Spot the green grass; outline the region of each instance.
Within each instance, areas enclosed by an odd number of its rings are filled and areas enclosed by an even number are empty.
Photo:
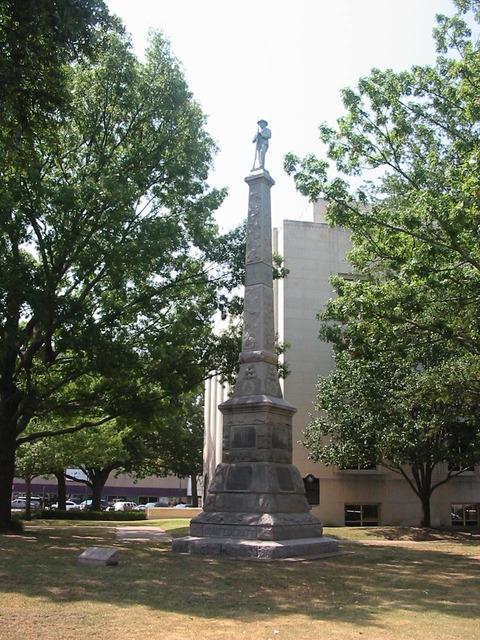
[[[114,534],[120,523],[104,522],[35,521],[26,524],[24,536],[0,536],[0,637],[5,640],[228,640],[240,638],[248,640],[315,640],[324,636],[334,640],[436,640],[478,637],[480,578],[480,534],[447,529],[439,532],[405,528],[327,528],[324,534],[339,537],[341,549],[350,553],[326,560],[265,563],[172,554],[169,543],[119,541]],[[89,546],[106,546],[118,549],[120,563],[116,568],[77,565],[78,555]],[[135,526],[161,526],[175,536],[187,533],[188,520],[135,522]]]

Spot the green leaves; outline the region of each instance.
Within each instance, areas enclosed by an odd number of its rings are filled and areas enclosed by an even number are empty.
[[[21,173],[2,183],[4,215],[0,218],[0,332],[1,416],[5,405],[13,409],[6,423],[0,420],[0,430],[13,428],[19,441],[32,442],[38,438],[108,423],[123,417],[149,419],[168,399],[172,400],[198,385],[215,365],[219,341],[211,333],[211,319],[222,295],[228,295],[238,282],[235,233],[221,238],[212,215],[225,193],[208,187],[206,180],[216,147],[204,127],[204,116],[189,91],[177,60],[171,56],[168,42],[159,34],[153,34],[144,64],[131,53],[128,40],[116,29],[97,32],[94,62],[78,57],[61,73],[62,91],[70,96],[69,110],[59,108],[49,126],[34,132],[35,151]],[[42,423],[27,431],[33,417]]]
[[[432,484],[432,469],[448,460],[465,469],[480,451],[479,428],[476,415],[479,399],[478,359],[480,355],[478,311],[480,304],[480,258],[478,238],[480,213],[479,122],[480,59],[478,45],[462,15],[471,10],[478,23],[480,12],[479,0],[457,1],[455,17],[439,17],[435,36],[439,55],[434,66],[416,66],[405,72],[374,69],[353,88],[342,92],[345,113],[334,127],[321,125],[320,134],[329,162],[309,156],[302,160],[289,155],[285,164],[301,193],[328,199],[327,221],[351,230],[352,249],[348,256],[357,277],[352,280],[331,278],[338,297],[328,302],[320,317],[322,321],[321,337],[334,343],[337,370],[319,384],[318,408],[325,412],[308,427],[305,440],[317,460],[342,465],[366,455],[402,474],[420,498],[427,515],[430,492],[453,475],[447,468],[440,483]],[[461,452],[452,457],[452,442],[461,440]]]

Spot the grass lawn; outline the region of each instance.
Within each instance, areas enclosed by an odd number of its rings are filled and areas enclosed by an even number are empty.
[[[324,534],[341,538],[341,549],[352,553],[322,560],[266,563],[172,554],[168,543],[149,541],[120,541],[114,531],[122,523],[39,521],[26,524],[24,536],[0,536],[0,639],[5,640],[314,640],[322,638],[330,640],[450,640],[454,638],[480,639],[480,533],[456,531],[428,532],[410,528],[326,529]],[[111,546],[118,549],[120,565],[113,567],[77,565],[78,555],[89,546]],[[188,520],[124,522],[125,526],[162,526],[174,535],[185,535]]]

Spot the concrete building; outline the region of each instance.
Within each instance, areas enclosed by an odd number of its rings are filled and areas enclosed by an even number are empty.
[[[421,507],[418,499],[402,477],[384,468],[343,470],[333,466],[329,467],[308,459],[308,452],[301,443],[302,434],[313,411],[318,377],[327,375],[333,366],[330,345],[318,339],[319,325],[317,314],[333,294],[329,281],[332,274],[354,277],[345,257],[350,245],[348,233],[342,229],[329,227],[323,219],[327,203],[320,201],[311,206],[301,220],[284,220],[281,226],[273,231],[274,250],[284,257],[284,265],[289,271],[288,278],[275,282],[276,312],[276,330],[280,340],[290,345],[286,355],[290,374],[282,383],[285,398],[298,409],[293,419],[293,462],[299,469],[304,479],[308,498],[314,515],[318,516],[325,525],[408,525],[419,526],[421,518]],[[480,499],[480,467],[463,474],[434,491],[431,502],[432,526],[459,524],[477,524]],[[213,380],[206,387],[205,439],[205,478],[208,484],[215,467],[221,460],[221,416],[216,407],[228,396],[228,389],[222,388]]]
[[[171,499],[180,502],[190,502],[191,496],[191,485],[188,478],[179,478],[175,476],[157,477],[150,476],[142,479],[134,480],[131,476],[124,474],[116,476],[112,471],[101,495],[110,502],[121,501],[132,501],[138,504],[162,501],[166,506]],[[58,487],[54,478],[35,477],[31,483],[31,491],[32,495],[44,497],[47,503],[55,502],[57,498]],[[91,489],[82,483],[67,479],[66,484],[67,497],[86,500],[91,498]],[[13,498],[24,495],[26,488],[24,480],[20,478],[15,478],[12,493]],[[76,475],[81,470],[68,470],[72,475]]]

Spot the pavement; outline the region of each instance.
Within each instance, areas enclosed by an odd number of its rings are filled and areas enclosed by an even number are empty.
[[[150,541],[152,540],[166,542],[170,542],[174,539],[165,530],[160,527],[154,526],[130,526],[126,527],[116,527],[116,537],[123,541]]]

